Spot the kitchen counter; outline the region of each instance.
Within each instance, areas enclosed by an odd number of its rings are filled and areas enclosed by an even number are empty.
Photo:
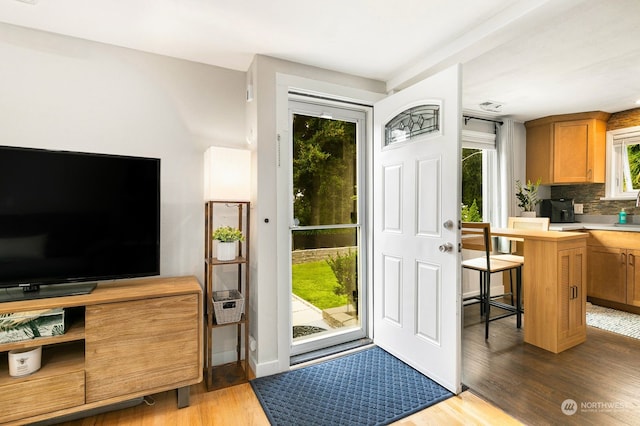
[[[636,232],[640,232],[640,223],[630,223],[623,225],[616,225],[613,223],[603,223],[581,222],[577,222],[575,223],[551,223],[549,227],[549,231],[569,231],[592,230],[606,230],[613,231]]]
[[[573,223],[550,223],[549,230],[558,231],[571,231],[594,230],[618,231],[629,232],[640,232],[640,219],[639,215],[629,215],[627,218],[628,223],[623,225],[615,225],[618,219],[618,215],[576,215],[576,219],[580,221]]]
[[[565,241],[577,239],[585,239],[589,236],[585,233],[575,232],[564,232],[569,230],[562,230],[563,232],[557,232],[560,230],[553,230],[545,231],[532,229],[512,228],[492,228],[491,231],[492,236],[496,236],[518,238],[529,240],[560,241]]]

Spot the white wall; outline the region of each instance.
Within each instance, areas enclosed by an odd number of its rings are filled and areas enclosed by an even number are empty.
[[[214,67],[4,24],[0,24],[0,144],[6,145],[154,157],[161,158],[161,274],[166,276],[183,275],[196,275],[202,283],[204,214],[203,199],[203,154],[207,147],[213,145],[245,145],[245,73]]]

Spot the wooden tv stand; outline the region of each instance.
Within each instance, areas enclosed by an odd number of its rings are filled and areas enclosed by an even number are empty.
[[[0,303],[0,314],[62,307],[71,318],[71,323],[64,335],[0,344],[0,424],[24,424],[81,412],[172,389],[178,389],[178,404],[180,408],[189,405],[189,386],[201,382],[203,377],[203,310],[202,289],[195,277],[173,277],[124,280],[110,283],[102,283],[90,294],[45,299]],[[8,375],[7,354],[9,350],[42,346],[42,368],[29,376],[17,378]]]

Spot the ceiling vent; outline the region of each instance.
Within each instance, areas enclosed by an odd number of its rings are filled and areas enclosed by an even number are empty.
[[[481,109],[488,112],[498,113],[502,112],[502,108],[504,104],[505,103],[494,101],[487,101],[480,104],[479,105],[480,109]]]

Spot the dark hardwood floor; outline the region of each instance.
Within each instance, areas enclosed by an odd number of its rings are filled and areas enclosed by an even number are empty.
[[[465,306],[463,336],[463,383],[475,393],[527,425],[640,425],[640,340],[589,327],[586,342],[559,354],[554,354],[523,342],[524,331],[516,329],[514,316],[490,323],[490,340],[484,340],[484,323],[480,321],[478,305]],[[575,400],[577,411],[572,416],[566,415],[561,410],[563,402],[568,399]]]

